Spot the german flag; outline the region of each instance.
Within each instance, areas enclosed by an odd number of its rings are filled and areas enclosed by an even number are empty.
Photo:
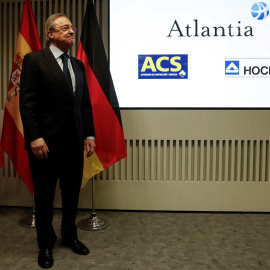
[[[2,145],[3,149],[7,154],[12,162],[16,171],[25,183],[32,194],[34,193],[33,185],[28,160],[28,153],[24,149],[24,141],[23,128],[19,108],[20,77],[23,59],[26,54],[36,50],[40,50],[42,49],[35,22],[30,1],[31,0],[25,0],[23,10],[21,22],[16,47],[16,49],[13,61],[13,67],[11,73],[9,86],[7,94],[7,99],[5,105],[4,117],[2,135]]]
[[[94,154],[87,159],[85,157],[84,167],[84,171],[82,183],[82,187],[86,184],[89,179],[101,171],[127,156],[125,141],[122,126],[120,111],[118,102],[108,64],[104,47],[102,40],[94,6],[92,0],[88,0],[83,26],[82,32],[77,55],[77,58],[83,62],[85,66],[88,86],[93,111],[93,115],[95,130],[96,149]]]

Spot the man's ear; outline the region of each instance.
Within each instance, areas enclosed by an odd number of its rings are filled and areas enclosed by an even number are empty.
[[[48,31],[47,34],[47,36],[51,39],[53,39],[53,32],[52,31]]]

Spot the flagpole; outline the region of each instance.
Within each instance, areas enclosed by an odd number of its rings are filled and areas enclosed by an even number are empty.
[[[31,215],[21,219],[20,221],[19,219],[19,225],[24,228],[31,229],[32,229],[36,227],[35,210],[35,205],[34,194],[32,197],[33,206],[32,213]]]
[[[92,213],[91,211],[90,216],[91,217],[80,220],[77,225],[79,229],[85,230],[88,231],[98,231],[107,229],[110,225],[110,223],[106,220],[99,218],[96,213],[95,209],[94,190],[94,179],[92,176]]]

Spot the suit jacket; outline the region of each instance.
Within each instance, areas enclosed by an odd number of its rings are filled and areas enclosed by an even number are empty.
[[[70,58],[76,79],[76,86],[75,95],[71,92],[63,72],[60,67],[49,48],[29,53],[24,57],[21,76],[20,91],[20,111],[23,124],[25,141],[25,149],[30,151],[30,142],[38,138],[43,137],[50,151],[61,151],[65,148],[65,144],[70,146],[70,141],[74,136],[75,130],[78,146],[81,151],[84,147],[84,139],[88,136],[94,136],[94,129],[92,111],[89,95],[84,64],[80,61],[73,57]]]

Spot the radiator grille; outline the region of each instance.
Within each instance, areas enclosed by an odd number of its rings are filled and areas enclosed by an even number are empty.
[[[128,157],[108,168],[94,177],[99,180],[162,181],[220,181],[261,182],[269,182],[269,140],[189,140],[126,140]],[[9,159],[5,155],[5,166],[0,171],[0,176],[7,178],[17,178],[16,173]]]
[[[97,175],[95,179],[106,180],[122,180],[145,181],[232,181],[255,182],[269,182],[269,140],[168,140],[126,140],[128,157]]]

